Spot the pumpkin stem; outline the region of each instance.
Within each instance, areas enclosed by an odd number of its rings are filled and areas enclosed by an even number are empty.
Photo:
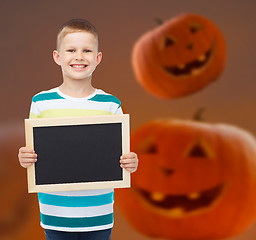
[[[193,119],[197,121],[203,121],[204,120],[202,116],[204,111],[205,111],[205,108],[199,108],[195,113]]]
[[[162,25],[164,21],[163,20],[159,18],[155,18],[155,20],[158,25]]]

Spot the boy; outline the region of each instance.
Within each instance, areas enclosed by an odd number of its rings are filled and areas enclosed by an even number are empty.
[[[102,54],[98,49],[98,35],[94,26],[86,20],[80,19],[72,19],[64,24],[59,30],[57,38],[57,50],[54,50],[53,55],[54,60],[62,69],[63,82],[61,86],[47,91],[43,91],[35,95],[32,99],[30,114],[30,118],[64,117],[69,116],[78,116],[112,114],[122,114],[120,101],[115,97],[100,90],[93,87],[91,83],[93,73],[97,65],[101,62]],[[107,189],[103,190],[96,190],[44,193],[38,193],[41,221],[41,225],[45,230],[46,240],[80,239],[107,240],[111,238],[111,232],[113,225],[113,189]],[[22,146],[19,150],[19,161],[22,167],[26,168],[38,160],[35,152],[28,148]],[[121,167],[131,172],[136,171],[138,164],[137,154],[131,152],[122,156],[120,161]]]

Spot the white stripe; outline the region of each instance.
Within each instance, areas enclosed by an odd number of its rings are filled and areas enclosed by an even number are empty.
[[[112,102],[97,102],[93,101],[73,102],[66,99],[52,99],[54,100],[50,100],[38,101],[37,103],[40,109],[40,111],[42,111],[54,109],[79,109],[98,110],[106,111],[108,110],[114,109],[114,110],[119,107],[119,104]],[[113,110],[111,111],[113,114]]]
[[[122,107],[118,108],[114,114],[118,114],[116,115],[120,114],[123,114],[122,108],[120,108]]]
[[[104,230],[109,229],[113,227],[113,224],[104,225],[92,227],[84,228],[70,228],[56,227],[45,225],[42,223],[40,223],[41,226],[46,229],[53,230],[68,232],[87,232],[91,231]]]
[[[31,103],[30,112],[40,115],[41,115],[41,114],[38,108],[37,107],[35,102],[33,102]]]
[[[104,189],[100,190],[91,190],[75,191],[68,191],[52,192],[47,193],[49,194],[63,196],[95,196],[99,195],[106,194],[110,193],[114,191],[113,189]]]
[[[78,217],[91,217],[104,215],[113,213],[113,203],[101,206],[91,207],[63,207],[48,205],[39,203],[40,208],[40,212],[43,214],[48,215],[59,217],[71,217],[75,218]]]

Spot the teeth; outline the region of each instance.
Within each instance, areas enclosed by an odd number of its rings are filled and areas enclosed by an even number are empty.
[[[192,75],[196,75],[200,73],[200,69],[193,69],[192,71]]]
[[[198,61],[203,62],[206,58],[206,56],[205,55],[201,55],[198,59]]]
[[[151,199],[153,199],[155,201],[163,201],[165,199],[165,195],[161,193],[155,192],[153,193],[151,193]]]
[[[200,193],[196,192],[189,194],[188,197],[190,199],[198,199],[200,197]]]
[[[163,201],[165,199],[165,195],[161,193],[157,192],[152,192],[150,196],[152,200],[156,201],[160,202],[158,201]],[[187,196],[189,199],[194,200],[200,198],[200,193],[198,192],[194,192],[192,193],[191,193],[188,195]]]
[[[185,212],[182,208],[178,207],[173,209],[169,212],[169,214],[170,216],[175,218],[176,217],[183,217],[185,214]]]
[[[72,67],[77,68],[84,68],[86,66],[84,65],[72,65]]]

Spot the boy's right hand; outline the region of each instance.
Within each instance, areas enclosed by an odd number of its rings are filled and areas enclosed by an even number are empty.
[[[26,147],[21,147],[19,150],[18,158],[19,158],[20,165],[25,168],[26,168],[30,166],[37,161],[37,155],[34,151],[34,150],[31,149]]]

